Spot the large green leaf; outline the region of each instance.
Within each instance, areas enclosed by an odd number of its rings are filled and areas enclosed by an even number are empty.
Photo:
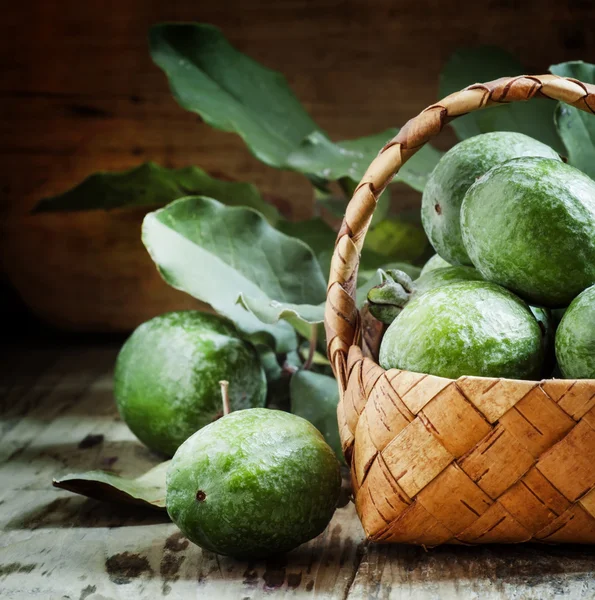
[[[264,214],[268,221],[275,224],[280,217],[275,207],[265,202],[254,185],[246,183],[224,181],[212,177],[198,167],[188,167],[177,169],[168,169],[152,162],[148,162],[129,170],[120,172],[100,172],[92,175],[75,187],[63,194],[42,200],[33,212],[86,210],[101,209],[106,210],[132,206],[162,206],[178,198],[191,195],[205,195],[214,198],[227,205],[234,206],[247,206],[258,210]]]
[[[315,218],[297,222],[292,222],[284,220],[277,223],[277,229],[288,235],[299,239],[306,243],[313,251],[317,257],[323,273],[326,279],[329,272],[331,259],[337,234],[326,222],[319,218]]]
[[[556,125],[561,138],[566,146],[569,162],[573,166],[581,170],[591,177],[595,179],[595,115],[582,111],[567,104],[560,103],[556,110]],[[550,66],[550,71],[556,75],[574,78],[586,83],[595,84],[595,65],[578,61],[573,61]]]
[[[238,303],[246,310],[252,314],[261,322],[268,325],[273,325],[281,321],[285,321],[291,325],[300,335],[309,338],[312,333],[311,327],[323,322],[324,318],[324,302],[318,305],[306,304],[299,305],[291,303],[287,303],[241,294],[238,298]]]
[[[147,214],[143,224],[143,241],[165,280],[171,285],[209,304],[218,312],[232,320],[240,330],[250,337],[264,335],[268,343],[273,343],[278,353],[296,349],[297,340],[293,329],[283,322],[273,325],[264,324],[236,302],[240,294],[257,299],[264,303],[274,299],[280,302],[300,304],[318,304],[324,301],[326,292],[325,279],[314,255],[307,245],[276,230],[257,212],[251,209],[236,207],[226,207],[212,199],[201,197],[189,197],[175,201],[163,209]]]
[[[53,486],[99,500],[120,503],[138,505],[165,511],[166,489],[166,474],[170,461],[167,461],[158,465],[143,475],[133,479],[123,477],[103,471],[92,471],[66,475],[53,480]]]
[[[167,73],[173,94],[182,107],[197,113],[211,126],[240,135],[254,154],[265,163],[278,168],[286,168],[288,157],[306,137],[318,128],[288,86],[283,75],[266,68],[234,48],[217,28],[206,24],[161,24],[150,29],[150,48],[153,61]]]
[[[255,298],[245,294],[239,294],[238,303],[255,316],[263,323],[271,325],[284,320],[291,324],[302,336],[309,337],[311,332],[310,327],[322,324],[324,320],[325,302],[316,305],[306,304],[299,305],[281,302],[263,298]],[[420,274],[420,269],[405,263],[391,263],[375,270],[362,272],[363,276],[356,291],[356,304],[360,309],[366,300],[368,291],[373,287],[381,283],[380,271],[392,268],[402,270],[415,279]]]
[[[516,131],[528,135],[549,145],[561,154],[565,151],[554,124],[554,114],[555,104],[548,100],[534,99],[528,103],[517,102],[470,113],[453,121],[452,125],[460,140],[479,134],[494,131]],[[441,98],[475,83],[483,83],[506,76],[524,75],[525,70],[519,61],[507,51],[493,47],[480,47],[459,49],[449,58],[440,75],[439,94]]]
[[[339,399],[339,394],[336,380],[331,377],[309,371],[301,370],[293,375],[290,385],[291,412],[308,420],[321,432],[327,442],[335,452],[338,458],[343,459],[337,419],[337,406]]]
[[[343,194],[339,195],[337,191],[332,191],[327,188],[314,188],[314,193],[315,203],[314,207],[316,214],[319,214],[321,208],[327,213],[333,217],[339,219],[343,217],[349,202],[358,184],[355,180],[346,177],[339,180],[339,186],[343,189]],[[378,199],[371,223],[373,225],[384,219],[390,211],[392,190],[395,186],[389,186]]]
[[[266,68],[234,48],[217,28],[207,24],[189,23],[185,24],[164,24],[153,27],[150,32],[150,50],[154,61],[166,73],[174,96],[182,107],[198,114],[212,127],[240,135],[252,153],[263,162],[273,167],[297,171],[306,174],[318,187],[324,187],[326,181],[347,178],[358,181],[382,146],[396,133],[395,129],[362,138],[335,143],[317,126],[290,89],[285,78],[281,74]],[[399,179],[420,190],[440,155],[438,151],[428,146],[418,153],[403,169]]]
[[[314,335],[318,336],[317,346],[323,350],[325,347],[323,322],[324,318],[325,302],[316,305],[310,304],[298,304],[286,303],[268,299],[256,298],[241,294],[236,302],[248,311],[264,324],[273,325],[282,321],[287,322],[300,336],[310,339]]]
[[[303,173],[310,173],[326,180],[339,180],[345,177],[357,182],[362,178],[367,168],[384,145],[397,134],[398,129],[394,128],[386,131],[361,138],[334,143],[320,131],[316,131],[310,134],[302,143],[288,158],[288,164],[290,168]],[[427,144],[403,166],[394,180],[406,183],[411,187],[422,192],[429,176],[443,154],[431,146]]]
[[[430,175],[444,153],[438,150],[429,144],[426,144],[403,165],[393,181],[396,182],[402,182],[414,189],[422,193]]]

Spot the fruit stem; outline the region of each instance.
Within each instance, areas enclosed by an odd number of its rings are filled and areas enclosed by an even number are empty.
[[[219,383],[221,387],[222,402],[223,410],[223,416],[229,415],[230,411],[230,404],[228,386],[229,388],[229,382],[225,380],[221,380]]]
[[[318,333],[318,328],[315,323],[312,327],[312,331],[309,342],[309,351],[308,356],[303,366],[303,370],[309,370],[311,367],[313,362],[314,356],[316,350]]]

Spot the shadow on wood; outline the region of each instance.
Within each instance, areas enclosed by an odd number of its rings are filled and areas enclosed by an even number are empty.
[[[34,530],[47,528],[51,529],[72,528],[106,528],[159,524],[170,522],[167,513],[135,506],[107,503],[76,496],[57,498],[45,505],[28,512],[19,514],[5,525],[5,530],[24,529]]]

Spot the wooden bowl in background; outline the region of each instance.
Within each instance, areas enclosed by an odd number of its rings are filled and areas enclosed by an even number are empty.
[[[153,206],[108,210],[41,213],[10,217],[0,228],[2,243],[2,269],[32,312],[43,321],[64,330],[102,332],[123,332],[130,331],[146,320],[170,310],[210,308],[185,293],[169,287],[162,279],[141,241],[141,226],[144,215],[157,207]]]

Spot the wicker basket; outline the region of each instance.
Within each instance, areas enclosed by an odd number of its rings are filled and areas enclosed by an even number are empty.
[[[402,164],[455,117],[501,103],[544,97],[565,102],[588,112],[595,112],[595,86],[551,75],[504,78],[484,84],[475,84],[432,105],[415,117],[383,148],[360,182],[348,207],[336,242],[331,269],[325,317],[328,352],[340,389],[338,417],[343,450],[351,470],[356,507],[368,539],[378,542],[433,546],[444,544],[513,543],[531,541],[559,543],[595,543],[595,380],[546,380],[538,382],[463,376],[457,380],[393,369],[386,371],[376,364],[371,349],[377,348],[380,330],[366,323],[366,317],[359,314],[355,304],[355,288],[360,252],[378,197]]]

